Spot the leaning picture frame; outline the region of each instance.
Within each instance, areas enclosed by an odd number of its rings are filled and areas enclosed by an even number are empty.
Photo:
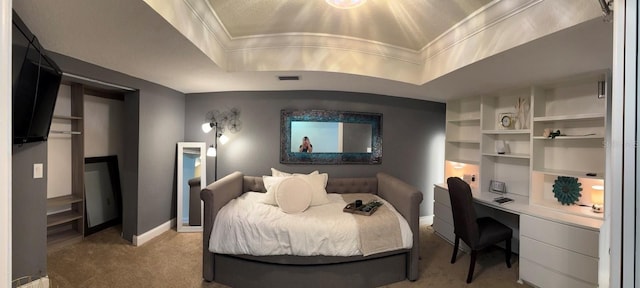
[[[506,184],[503,182],[494,180],[490,180],[489,189],[489,191],[499,193],[506,193]]]

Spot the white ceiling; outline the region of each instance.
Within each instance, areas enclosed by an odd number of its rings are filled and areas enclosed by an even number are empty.
[[[599,5],[597,0],[510,0],[506,1],[470,0],[443,1],[427,0],[368,0],[360,12],[330,8],[321,0],[185,0],[179,1],[143,0],[21,0],[12,2],[16,11],[46,49],[169,87],[185,93],[260,90],[332,90],[371,93],[428,100],[440,101],[468,95],[477,95],[501,89],[525,85],[577,73],[610,68],[612,55],[612,25],[599,20]],[[278,81],[276,75],[301,75],[301,81]],[[186,12],[191,19],[182,18],[183,6],[192,9]],[[264,48],[277,39],[278,46]],[[463,50],[454,45],[469,43]],[[484,41],[468,42],[475,37]],[[544,15],[542,19],[526,15]],[[491,37],[484,37],[495,29]]]
[[[333,35],[365,39],[414,50],[420,50],[444,32],[474,12],[490,2],[490,0],[437,0],[367,1],[355,9],[337,9],[329,5],[323,0],[241,0],[207,0],[231,38],[292,33],[307,33]]]

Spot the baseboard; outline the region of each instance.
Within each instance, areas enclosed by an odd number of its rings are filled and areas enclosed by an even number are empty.
[[[420,216],[419,219],[419,225],[421,226],[425,225],[430,226],[433,224],[434,215],[429,215],[431,216]]]
[[[133,235],[133,241],[132,241],[134,246],[140,246],[151,240],[156,237],[163,233],[172,229],[176,224],[176,219],[174,218],[140,235]]]
[[[25,284],[16,287],[19,288],[49,288],[50,286],[50,282],[48,277],[46,276],[44,277],[43,277]]]

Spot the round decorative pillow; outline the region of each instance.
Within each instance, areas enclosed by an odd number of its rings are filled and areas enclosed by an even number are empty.
[[[276,202],[282,211],[286,213],[299,213],[305,211],[311,203],[312,198],[311,187],[308,182],[296,177],[292,177],[290,178],[286,178],[279,182],[275,188],[275,198]]]

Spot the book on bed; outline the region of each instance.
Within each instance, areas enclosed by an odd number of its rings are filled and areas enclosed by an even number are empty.
[[[346,205],[343,209],[344,213],[345,212],[362,215],[369,216],[375,212],[383,203],[378,201],[373,200],[365,204],[362,204],[361,201],[356,200],[355,202],[352,202]]]

